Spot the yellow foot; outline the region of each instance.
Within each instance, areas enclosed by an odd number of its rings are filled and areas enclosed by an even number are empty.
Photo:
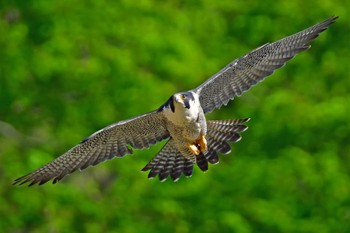
[[[200,150],[201,152],[205,152],[207,149],[207,141],[204,135],[200,134],[202,135],[198,138],[200,139],[197,139],[196,143],[200,145]]]
[[[193,143],[191,143],[187,144],[187,147],[191,153],[195,155],[199,155],[202,151],[203,154],[206,150],[207,152],[207,141],[204,135],[201,134],[199,138]]]
[[[194,155],[199,155],[200,154],[200,150],[198,148],[196,144],[188,144],[187,146],[191,153],[196,154]]]

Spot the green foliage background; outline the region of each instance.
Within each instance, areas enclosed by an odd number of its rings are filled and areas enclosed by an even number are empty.
[[[350,232],[350,137],[349,16],[350,2],[338,0],[254,1],[209,1],[178,0],[164,1],[105,1],[53,1],[41,0],[13,1],[3,0],[0,6],[0,232],[202,232]],[[194,88],[232,60],[267,42],[276,40],[319,22],[333,15],[340,15],[339,21],[312,43],[312,49],[299,55],[271,77],[224,108],[209,115],[208,119],[218,119],[251,117],[249,130],[243,134],[243,141],[233,145],[232,153],[221,157],[220,164],[213,166],[204,174],[196,167],[193,177],[178,182],[151,180],[139,170],[161,149],[161,144],[122,159],[116,159],[71,175],[58,184],[30,187],[15,187],[11,185],[12,180],[41,166],[55,158],[95,131],[114,122],[156,109],[173,93]]]

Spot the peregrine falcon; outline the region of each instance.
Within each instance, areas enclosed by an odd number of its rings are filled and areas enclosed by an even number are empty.
[[[190,177],[195,163],[203,171],[208,170],[208,163],[215,164],[219,163],[218,153],[225,154],[230,153],[230,142],[238,142],[241,138],[240,133],[246,130],[247,126],[243,125],[250,119],[220,120],[206,120],[206,114],[226,104],[231,100],[245,92],[271,74],[290,60],[297,54],[309,48],[308,43],[316,37],[339,17],[335,16],[297,33],[272,43],[268,43],[233,61],[198,87],[189,91],[177,93],[171,96],[161,107],[154,111],[126,120],[112,124],[96,132],[62,155],[46,165],[30,173],[15,180],[13,184],[22,184],[30,181],[29,186],[37,183],[41,185],[52,179],[54,183],[78,169],[83,170],[89,166],[93,166],[103,161],[133,153],[132,148],[137,149],[147,148],[156,143],[167,139],[166,143],[160,151],[141,171],[150,171],[147,177],[152,178],[158,176],[161,182],[170,177],[176,182],[182,175]]]

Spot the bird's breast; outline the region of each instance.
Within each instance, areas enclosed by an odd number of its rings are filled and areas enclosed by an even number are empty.
[[[201,133],[205,135],[206,127],[206,123],[203,111],[196,111],[192,108],[188,109],[184,109],[184,111],[174,111],[176,112],[168,111],[164,111],[164,114],[168,122],[168,130],[171,136],[176,140],[194,140],[198,138]]]

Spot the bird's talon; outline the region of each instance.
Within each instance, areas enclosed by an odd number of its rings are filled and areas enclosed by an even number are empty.
[[[205,152],[207,149],[207,141],[204,135],[200,135],[202,136],[200,137],[198,143],[200,146],[200,150],[201,152]]]
[[[190,144],[189,143],[188,148],[190,151],[192,153],[196,155],[199,155],[200,153],[200,151],[196,145],[197,144]]]

